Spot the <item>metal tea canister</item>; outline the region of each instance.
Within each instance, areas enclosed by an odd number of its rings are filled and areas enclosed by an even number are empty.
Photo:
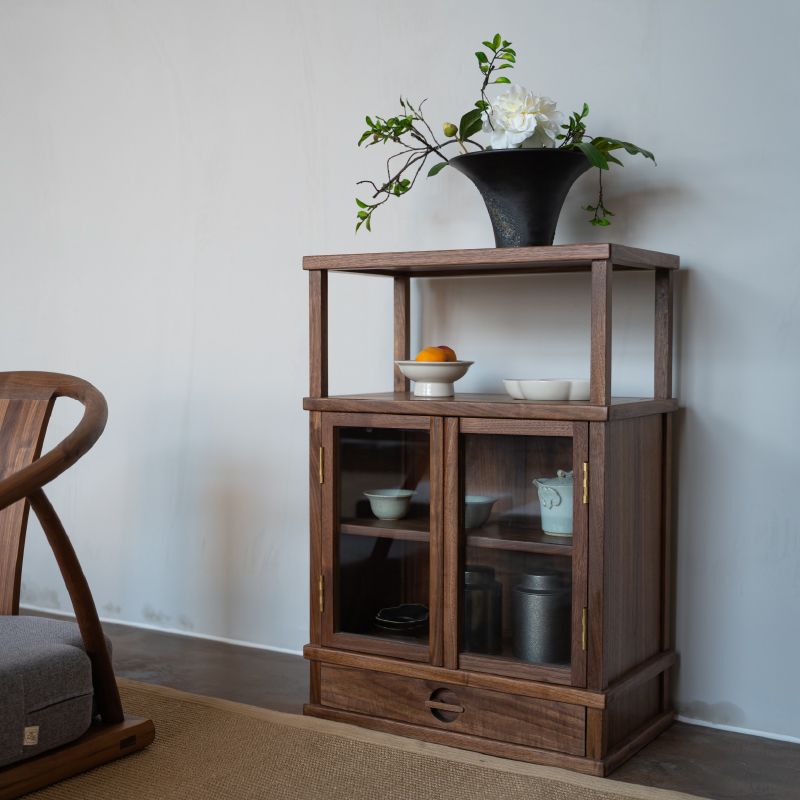
[[[536,478],[531,482],[537,487],[541,511],[541,521],[543,533],[553,536],[571,536],[573,532],[573,471],[558,470],[556,478]]]
[[[558,664],[570,662],[571,617],[570,587],[559,571],[540,569],[534,572],[523,574],[518,585],[514,586],[512,593],[512,650],[515,657],[530,662],[548,664]]]

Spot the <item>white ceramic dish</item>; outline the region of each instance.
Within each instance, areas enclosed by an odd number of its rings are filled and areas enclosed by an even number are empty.
[[[504,379],[503,381],[506,391],[513,399],[524,400],[525,398],[521,388],[519,379]]]
[[[536,380],[516,379],[504,379],[503,383],[507,392],[513,399],[535,401],[542,401],[589,400],[589,380],[541,379]]]
[[[409,511],[410,501],[415,491],[402,489],[377,489],[362,492],[369,500],[372,512],[380,520],[398,520],[404,518]]]
[[[570,380],[570,389],[568,399],[572,401],[588,401],[590,397],[590,384],[589,380],[584,380]]]
[[[472,529],[479,528],[487,522],[490,516],[493,505],[497,501],[494,497],[475,495],[466,495],[464,498],[464,525],[465,529]]]
[[[415,382],[414,395],[420,397],[448,397],[454,395],[454,382],[463,377],[474,362],[470,361],[438,362],[395,361],[402,374],[409,379]]]
[[[565,401],[568,399],[570,390],[570,380],[548,379],[540,379],[536,380],[519,380],[520,388],[525,399],[532,401]]]

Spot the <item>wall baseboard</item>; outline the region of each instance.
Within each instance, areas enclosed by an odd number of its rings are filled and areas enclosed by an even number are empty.
[[[240,640],[143,623],[126,621],[107,617],[100,617],[102,622],[152,631],[217,642],[243,647],[274,652],[291,655],[302,656],[302,651],[254,643]],[[688,724],[778,741],[800,744],[800,737],[797,737],[711,722],[699,719],[676,715],[675,720]],[[21,610],[27,610],[74,619],[74,614],[52,609],[31,605],[21,605]]]
[[[145,623],[127,621],[114,618],[100,616],[101,622],[187,637],[223,643],[243,647],[274,652],[291,655],[301,656],[303,651],[266,645],[179,629]],[[19,609],[32,611],[73,619],[75,614],[57,610],[33,605],[21,604]]]
[[[687,717],[677,714],[675,719],[680,722],[724,731],[791,743],[800,744],[800,737],[774,733],[717,723],[710,722],[705,720]]]

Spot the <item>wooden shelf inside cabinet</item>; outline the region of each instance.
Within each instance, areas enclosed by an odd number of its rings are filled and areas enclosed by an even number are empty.
[[[511,637],[505,637],[502,641],[502,648],[500,652],[493,654],[464,651],[460,653],[459,659],[465,666],[478,667],[490,672],[498,671],[524,672],[528,670],[541,670],[543,674],[547,674],[561,682],[568,683],[570,676],[570,663],[539,663],[527,662],[514,655]],[[494,669],[490,669],[486,666],[494,664]]]
[[[531,663],[514,657],[512,645],[510,639],[504,639],[501,654],[489,654],[469,652],[460,652],[458,659],[459,669],[497,675],[501,675],[524,680],[534,680],[545,683],[569,685],[571,681],[570,669],[569,665]]]
[[[393,539],[420,542],[428,542],[430,538],[427,520],[399,520],[395,521],[355,519],[341,521],[339,528],[341,534]]]
[[[404,646],[409,646],[415,648],[423,648],[427,646],[429,631],[427,627],[411,633],[400,633],[389,630],[385,630],[375,627],[371,632],[355,634],[359,637],[367,638],[376,641],[387,641],[396,642]]]
[[[571,537],[559,537],[549,536],[539,529],[517,525],[512,525],[495,522],[489,523],[478,529],[466,531],[466,541],[467,547],[483,548],[519,552],[570,557],[573,550]]]

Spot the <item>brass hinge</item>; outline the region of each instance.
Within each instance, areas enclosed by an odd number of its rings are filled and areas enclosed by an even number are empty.
[[[324,581],[324,576],[320,575],[318,579],[318,596],[319,612],[321,615],[324,611],[325,600]]]
[[[583,504],[588,504],[589,500],[589,466],[588,462],[583,462],[583,481],[582,486],[583,490],[582,499]]]
[[[588,627],[588,611],[587,607],[583,607],[582,612],[582,637],[581,635],[582,650],[585,651],[587,650]]]
[[[318,461],[319,467],[319,483],[324,485],[324,447],[320,446],[319,449],[319,457]]]

